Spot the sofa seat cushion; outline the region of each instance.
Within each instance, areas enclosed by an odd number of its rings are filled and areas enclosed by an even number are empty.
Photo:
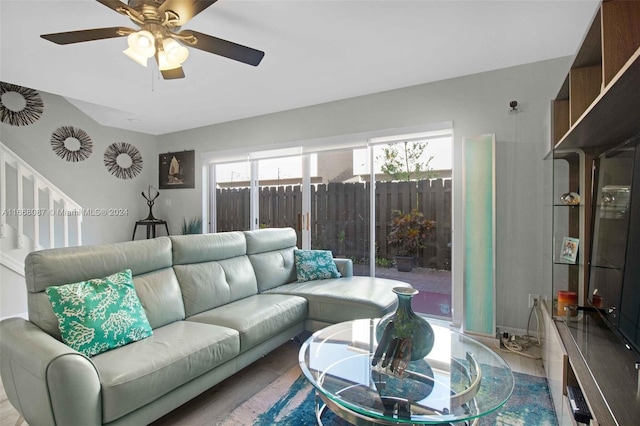
[[[152,337],[103,353],[92,358],[100,378],[102,389],[103,422],[108,423],[141,407],[238,355],[240,348],[239,333],[235,330],[219,326],[185,321],[178,321],[154,330]]]
[[[307,314],[307,301],[302,297],[280,294],[257,294],[187,318],[188,321],[200,322],[219,325],[237,330],[240,335],[240,351],[244,352],[289,328],[305,321]]]
[[[360,276],[286,284],[269,290],[264,294],[271,294],[276,293],[302,296],[308,300],[308,319],[329,323],[336,323],[363,318],[378,318],[393,310],[397,305],[397,295],[391,291],[393,287],[411,287],[410,284],[395,280]]]

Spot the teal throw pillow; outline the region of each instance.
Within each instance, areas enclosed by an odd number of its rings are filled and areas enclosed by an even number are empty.
[[[47,287],[46,292],[58,321],[63,341],[72,348],[90,357],[109,350],[152,336],[152,330],[134,287],[131,270],[127,269],[104,278],[69,284]]]
[[[299,250],[294,250],[297,281],[302,282],[313,280],[333,278],[337,278],[342,277],[333,259],[331,251],[325,250]]]

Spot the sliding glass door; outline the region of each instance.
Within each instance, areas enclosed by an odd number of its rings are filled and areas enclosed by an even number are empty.
[[[292,148],[251,152],[241,161],[214,164],[211,168],[211,185],[216,188],[210,211],[215,211],[215,225],[210,231],[223,231],[281,227],[293,227],[298,233],[297,247],[328,250],[336,257],[350,258],[353,262],[355,275],[387,277],[410,283],[422,292],[415,298],[418,311],[447,318],[451,318],[452,188],[452,135],[449,129],[443,131],[361,138],[344,137],[348,141],[314,141]],[[410,271],[399,270],[396,256],[402,248],[388,238],[393,219],[413,212],[434,223],[431,231],[411,254],[413,258]]]

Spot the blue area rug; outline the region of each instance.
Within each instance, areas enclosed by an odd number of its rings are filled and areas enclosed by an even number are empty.
[[[479,425],[487,426],[494,425],[527,426],[531,425],[542,426],[554,426],[558,425],[546,378],[533,376],[514,372],[515,382],[515,387],[512,395],[505,405],[492,414],[480,419]],[[316,424],[314,406],[315,398],[313,389],[304,376],[300,375],[290,386],[284,395],[271,404],[269,409],[261,413],[255,418],[254,425],[264,426],[279,425],[303,426]],[[328,411],[323,417],[323,423],[327,426],[343,426],[349,424]]]

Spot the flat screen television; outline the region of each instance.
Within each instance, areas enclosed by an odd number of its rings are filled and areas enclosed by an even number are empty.
[[[593,240],[591,249],[589,283],[589,301],[593,307],[598,309],[609,326],[621,336],[629,347],[640,353],[640,134],[620,146],[602,154],[595,161],[594,199],[592,217],[592,232]]]

